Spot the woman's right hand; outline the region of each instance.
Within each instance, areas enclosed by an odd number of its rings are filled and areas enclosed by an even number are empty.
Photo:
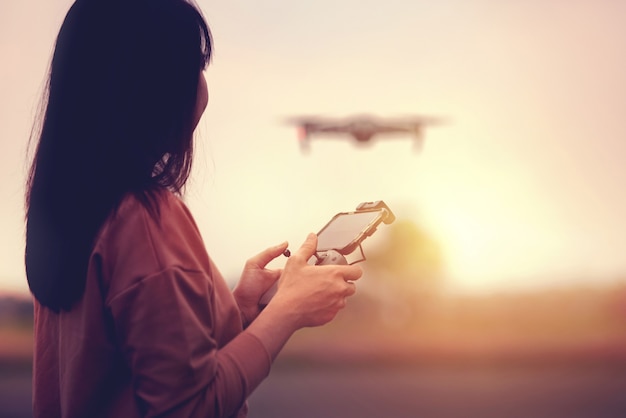
[[[354,294],[356,290],[355,280],[361,278],[362,272],[360,267],[352,265],[328,265],[320,266],[308,264],[308,260],[315,254],[317,246],[317,234],[311,233],[299,249],[288,260],[279,279],[277,293],[270,302],[266,309],[278,310],[285,314],[285,320],[289,321],[295,330],[304,327],[320,326],[332,320],[340,310],[346,306],[346,299]]]

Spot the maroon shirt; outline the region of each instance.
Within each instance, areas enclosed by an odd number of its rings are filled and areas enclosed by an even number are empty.
[[[156,221],[137,199],[129,197],[124,200],[118,212],[103,224],[90,259],[84,295],[71,311],[57,314],[35,303],[34,414],[35,418],[112,417],[245,417],[247,409],[245,400],[257,385],[268,375],[271,363],[270,355],[260,341],[242,328],[240,311],[226,283],[209,258],[196,224],[183,202],[171,193],[163,192],[159,196],[160,221]]]

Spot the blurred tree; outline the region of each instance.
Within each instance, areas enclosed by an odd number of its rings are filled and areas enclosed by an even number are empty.
[[[367,251],[367,262],[363,264],[365,280],[362,285],[365,295],[377,308],[377,316],[388,325],[399,327],[415,324],[435,302],[442,288],[445,266],[444,259],[440,246],[433,236],[410,219],[399,219],[384,229],[380,243]],[[370,314],[373,307],[370,302]]]
[[[33,307],[32,300],[28,297],[0,296],[0,327],[7,326],[22,326],[31,327],[33,322]]]

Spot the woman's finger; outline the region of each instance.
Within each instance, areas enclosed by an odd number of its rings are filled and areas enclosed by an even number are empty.
[[[263,268],[271,261],[282,254],[286,249],[288,244],[286,241],[282,243],[272,247],[270,247],[261,252],[249,259],[248,258],[247,264]]]
[[[291,258],[296,257],[297,259],[304,260],[305,263],[314,255],[317,249],[317,235],[314,233],[310,233],[304,242]]]

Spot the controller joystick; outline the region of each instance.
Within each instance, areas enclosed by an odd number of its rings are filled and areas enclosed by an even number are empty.
[[[335,250],[326,250],[328,251],[321,252],[316,254],[316,260],[315,265],[347,265],[348,263],[346,259],[342,254]]]

